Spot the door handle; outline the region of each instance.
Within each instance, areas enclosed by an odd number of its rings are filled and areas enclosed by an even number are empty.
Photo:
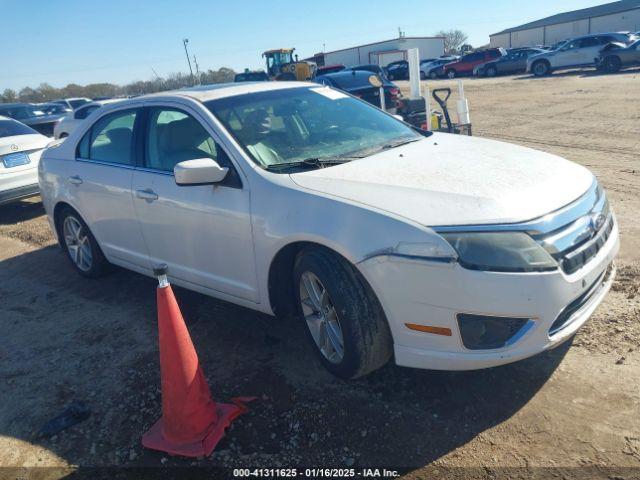
[[[137,198],[146,200],[148,202],[152,202],[158,199],[158,196],[153,190],[149,189],[146,189],[142,190],[137,190],[135,191],[135,195]]]
[[[74,176],[70,176],[68,179],[70,183],[75,185],[79,185],[83,183],[82,179],[77,175],[72,175]]]

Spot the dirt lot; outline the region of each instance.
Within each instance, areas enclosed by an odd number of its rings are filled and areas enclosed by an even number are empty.
[[[76,275],[52,240],[40,203],[33,201],[0,207],[0,465],[19,468],[0,470],[0,478],[59,478],[81,466],[238,466],[242,467],[339,466],[399,468],[416,477],[494,478],[498,477],[639,478],[640,467],[640,71],[611,76],[572,73],[543,79],[505,78],[465,82],[476,134],[511,141],[558,154],[592,168],[608,191],[621,226],[622,244],[619,274],[611,294],[570,344],[520,363],[483,371],[455,373],[412,370],[391,365],[359,381],[342,382],[325,373],[307,346],[302,323],[284,322],[180,289],[175,289],[215,396],[222,401],[236,395],[258,395],[249,413],[237,421],[212,457],[193,462],[141,449],[140,436],[160,415],[159,381],[155,308],[155,280],[121,270],[105,279],[87,282]],[[37,438],[41,426],[73,400],[85,402],[92,410],[91,418],[52,438]]]

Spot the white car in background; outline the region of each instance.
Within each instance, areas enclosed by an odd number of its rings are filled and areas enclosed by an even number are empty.
[[[61,104],[70,109],[74,110],[87,103],[92,102],[92,99],[84,97],[74,97],[70,98],[53,100],[53,101],[49,103],[56,103]]]
[[[107,100],[86,103],[78,108],[74,111],[68,113],[56,123],[53,130],[54,138],[59,139],[67,137],[92,113],[103,106],[114,102],[121,101],[121,99],[111,99]]]
[[[636,35],[622,32],[624,33],[605,33],[588,35],[574,38],[563,43],[556,49],[528,57],[526,71],[532,73],[536,76],[542,76],[550,74],[556,70],[591,66],[595,66],[595,61],[603,47],[609,43],[614,42],[618,42],[628,44],[638,39]]]
[[[589,170],[559,157],[531,149],[475,137],[418,131],[383,111],[348,94],[312,83],[264,82],[202,87],[139,97],[103,107],[62,142],[45,150],[40,166],[41,193],[50,224],[73,267],[84,277],[98,277],[114,264],[151,276],[155,265],[166,262],[171,280],[180,286],[276,316],[296,315],[305,325],[322,365],[338,376],[354,379],[384,365],[393,356],[398,365],[432,369],[459,370],[485,368],[520,360],[556,346],[572,337],[603,299],[615,276],[613,261],[619,245],[617,224],[604,192]]]
[[[43,149],[51,142],[50,138],[40,134],[31,128],[11,118],[0,116],[0,204],[6,203],[39,194],[37,170],[38,163]]]

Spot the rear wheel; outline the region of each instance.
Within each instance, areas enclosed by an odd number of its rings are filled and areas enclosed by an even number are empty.
[[[342,258],[328,250],[320,247],[312,247],[302,251],[296,260],[294,271],[294,288],[299,313],[306,323],[308,333],[316,352],[325,368],[335,375],[342,378],[355,378],[366,374],[384,365],[390,359],[392,352],[392,339],[385,315],[373,291],[352,265]]]
[[[533,72],[535,76],[544,76],[549,74],[551,69],[549,63],[546,61],[538,61],[533,64],[532,69]]]
[[[86,277],[95,278],[102,276],[107,272],[109,265],[93,235],[86,224],[77,212],[70,208],[66,208],[60,215],[58,219],[58,231],[61,243],[66,252],[71,263],[78,273]]]
[[[604,71],[608,73],[616,73],[621,69],[622,63],[619,57],[615,56],[609,56],[605,58],[603,63],[604,67]]]
[[[457,73],[454,69],[449,69],[451,70],[447,70],[446,75],[449,79],[453,79],[456,77]]]

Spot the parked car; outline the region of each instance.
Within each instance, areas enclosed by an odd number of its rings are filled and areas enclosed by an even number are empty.
[[[42,151],[51,140],[20,122],[8,117],[0,116],[0,204],[3,204],[39,194],[37,170],[38,164]]]
[[[248,82],[265,81],[269,81],[269,78],[266,72],[261,70],[259,71],[250,71],[236,74],[234,78],[234,82]]]
[[[409,68],[408,61],[404,60],[393,62],[387,65],[385,69],[387,76],[388,80],[404,80],[409,78]]]
[[[364,64],[362,65],[358,65],[346,68],[346,70],[351,71],[365,71],[373,73],[381,77],[382,78],[386,78],[386,73],[383,68],[378,65],[374,64]]]
[[[74,270],[91,279],[106,273],[109,262],[152,277],[156,264],[166,262],[172,283],[271,315],[294,317],[307,326],[310,342],[324,366],[339,377],[354,378],[375,370],[392,358],[402,366],[449,370],[479,369],[513,362],[552,348],[572,338],[604,298],[616,275],[613,261],[619,246],[617,223],[602,188],[588,169],[557,156],[484,138],[416,131],[387,113],[339,91],[311,83],[267,82],[244,85],[205,87],[145,96],[105,106],[61,143],[45,150],[40,165],[41,196],[51,225]]]
[[[37,106],[32,104],[24,103],[8,103],[4,104],[0,104],[0,115],[9,117],[19,121],[24,124],[29,126],[41,134],[47,136],[53,136],[54,125],[64,116],[60,114],[54,114],[48,115]]]
[[[368,71],[345,71],[316,77],[314,81],[321,84],[330,86],[349,93],[378,107],[381,107],[379,88],[371,85],[370,80],[372,73]],[[385,77],[379,77],[383,84],[385,95],[385,107],[388,112],[395,113],[400,95],[400,89]]]
[[[444,66],[455,61],[459,60],[460,56],[446,56],[435,60],[432,62],[421,67],[421,71],[425,72],[425,78],[429,78],[434,79],[444,76]]]
[[[334,65],[329,65],[318,67],[317,67],[315,75],[316,76],[339,72],[346,69],[345,65],[339,64],[332,64]]]
[[[103,106],[123,100],[121,99],[106,99],[108,100],[90,102],[78,107],[76,110],[69,113],[59,120],[55,125],[53,134],[54,138],[59,139],[68,137],[79,125],[95,111]]]
[[[37,109],[41,111],[46,115],[64,115],[68,113],[73,111],[73,110],[61,104],[55,103],[40,103],[34,105]]]
[[[474,68],[478,65],[483,64],[501,57],[506,56],[507,53],[505,49],[500,47],[501,48],[494,48],[473,52],[465,55],[455,62],[448,63],[442,67],[442,75],[451,78],[466,75],[472,75]]]
[[[503,74],[526,73],[527,60],[530,56],[542,53],[547,51],[539,48],[520,48],[509,50],[506,55],[489,62],[476,66],[473,72],[475,76],[483,76],[492,77]]]
[[[430,72],[436,67],[458,60],[460,57],[456,55],[452,55],[450,56],[443,56],[435,59],[425,60],[420,63],[420,72],[421,79],[433,78],[437,77],[431,77]]]
[[[600,51],[599,56],[595,58],[596,68],[609,73],[614,73],[625,67],[632,66],[636,66],[640,65],[640,39],[628,45],[621,43],[611,43],[607,45]]]
[[[633,34],[625,33],[605,33],[591,35],[581,36],[567,41],[554,50],[535,55],[527,59],[527,72],[532,73],[536,76],[542,76],[550,74],[555,70],[563,69],[594,66],[595,60],[603,46],[613,42],[619,42],[627,44],[638,39]]]
[[[63,105],[73,110],[74,110],[83,105],[92,101],[92,99],[84,97],[75,97],[71,98],[53,100],[52,103],[58,103]]]

